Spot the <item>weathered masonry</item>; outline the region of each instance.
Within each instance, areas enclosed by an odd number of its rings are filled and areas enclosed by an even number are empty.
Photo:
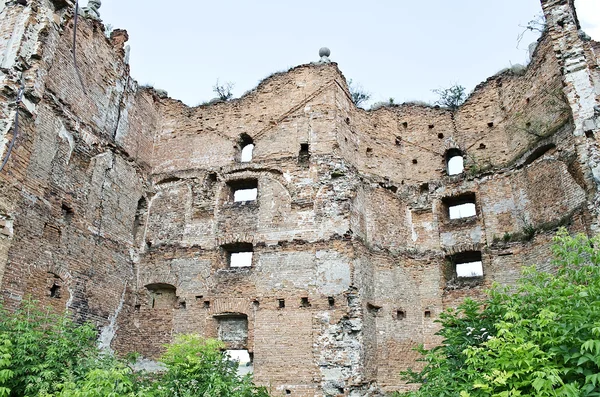
[[[600,130],[600,45],[581,33],[571,0],[542,0],[548,25],[526,70],[506,70],[481,83],[458,111],[408,104],[365,111],[352,105],[344,75],[324,54],[322,60],[273,75],[240,99],[191,108],[152,89],[142,88],[130,76],[125,53],[126,31],[116,29],[108,39],[93,7],[79,19],[73,63],[73,0],[0,1],[0,154],[8,161],[0,173],[0,292],[7,306],[14,307],[28,294],[59,311],[68,309],[77,320],[93,320],[101,331],[101,343],[121,353],[135,350],[152,359],[176,333],[195,333],[224,340],[230,350],[243,351],[251,362],[257,382],[271,386],[274,395],[307,396],[369,396],[404,388],[398,372],[414,365],[416,344],[437,344],[435,320],[442,311],[469,296],[479,297],[490,283],[513,284],[522,265],[535,263],[547,269],[551,236],[558,225],[589,234],[600,233],[600,155],[598,141]],[[18,111],[18,134],[13,126]]]

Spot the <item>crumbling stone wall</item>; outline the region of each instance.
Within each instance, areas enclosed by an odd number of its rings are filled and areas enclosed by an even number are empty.
[[[408,103],[365,112],[352,104],[345,78],[335,64],[306,64],[269,77],[243,98],[191,108],[152,89],[140,89],[130,75],[123,48],[128,33],[118,29],[107,39],[102,22],[81,17],[77,32],[78,75],[72,58],[73,2],[30,0],[26,6],[0,1],[0,129],[3,157],[14,134],[12,124],[18,106],[20,134],[6,166],[0,173],[0,270],[2,297],[11,308],[29,294],[58,311],[69,309],[77,319],[93,319],[101,330],[100,343],[123,354],[133,350],[155,359],[176,333],[195,333],[224,340],[229,349],[247,349],[253,359],[255,379],[277,394],[297,396],[375,396],[384,391],[405,389],[398,372],[416,365],[414,347],[422,343],[429,347],[439,343],[435,320],[445,308],[457,305],[464,297],[480,297],[492,283],[514,284],[523,265],[535,264],[551,272],[549,249],[554,230],[562,224],[574,232],[594,233],[598,227],[597,131],[594,106],[598,107],[598,46],[579,33],[574,11],[566,0],[542,1],[550,29],[540,40],[528,68],[504,70],[482,83],[457,111]],[[458,277],[456,257],[481,258],[483,275]],[[450,205],[472,203],[476,215],[451,220]],[[464,171],[451,176],[447,169],[448,153],[463,155]],[[256,200],[234,201],[236,189],[257,188]],[[249,266],[232,265],[232,255],[243,251],[252,256]],[[252,161],[242,161],[242,148],[253,143]],[[22,102],[16,106],[22,73],[25,88]]]

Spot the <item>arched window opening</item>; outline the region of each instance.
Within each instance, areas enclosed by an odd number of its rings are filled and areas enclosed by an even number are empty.
[[[449,149],[446,154],[446,159],[447,171],[448,175],[457,175],[463,173],[464,169],[464,158],[463,154],[460,150],[456,149]]]
[[[248,162],[252,161],[253,155],[253,151],[255,147],[253,140],[250,136],[246,134],[241,134],[239,142],[239,147],[241,151],[240,156],[240,162]]]

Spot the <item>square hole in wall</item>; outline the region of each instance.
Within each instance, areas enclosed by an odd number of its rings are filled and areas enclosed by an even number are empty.
[[[454,274],[458,279],[475,278],[479,278],[483,277],[483,269],[482,256],[480,251],[468,251],[455,254],[446,259],[452,264]]]
[[[477,215],[476,208],[476,201],[474,193],[466,193],[461,195],[453,197],[445,197],[442,201],[446,208],[448,218],[451,220],[458,219],[474,217]]]
[[[230,191],[230,201],[235,202],[256,201],[258,194],[258,179],[245,179],[243,180],[230,181],[228,184]]]
[[[227,263],[230,268],[235,268],[252,267],[253,259],[253,247],[251,243],[235,243],[237,244],[226,245],[222,247],[226,253],[227,257]]]

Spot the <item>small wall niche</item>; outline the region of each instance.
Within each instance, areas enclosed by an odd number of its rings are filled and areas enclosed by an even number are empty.
[[[449,220],[469,218],[477,216],[476,205],[476,198],[474,193],[466,193],[458,196],[452,197],[445,197],[442,201],[446,209],[446,214]]]
[[[277,299],[278,304],[278,308],[281,309],[285,308],[285,299]]]
[[[176,293],[176,287],[172,285],[164,283],[157,283],[155,284],[149,284],[145,286],[148,294],[148,306],[153,309],[165,309],[178,307],[178,301]]]
[[[464,172],[464,156],[462,151],[458,149],[455,148],[447,150],[445,155],[447,175],[456,175],[460,174]]]
[[[237,243],[231,244],[222,246],[222,247],[226,254],[227,258],[227,263],[228,267],[233,268],[243,268],[252,267],[253,261],[253,247],[251,243]]]
[[[298,158],[298,163],[302,165],[308,165],[310,158],[309,144],[307,143],[301,143]]]
[[[227,185],[230,191],[229,198],[229,202],[240,202],[257,201],[258,191],[258,179],[244,179],[242,180],[237,180],[228,182]]]
[[[70,224],[72,220],[74,215],[74,211],[72,207],[68,204],[66,203],[62,203],[61,208],[63,219],[66,224]]]
[[[243,348],[247,346],[248,330],[248,318],[246,314],[238,313],[227,313],[214,316],[218,323],[218,336],[220,340],[227,343],[228,347]]]

